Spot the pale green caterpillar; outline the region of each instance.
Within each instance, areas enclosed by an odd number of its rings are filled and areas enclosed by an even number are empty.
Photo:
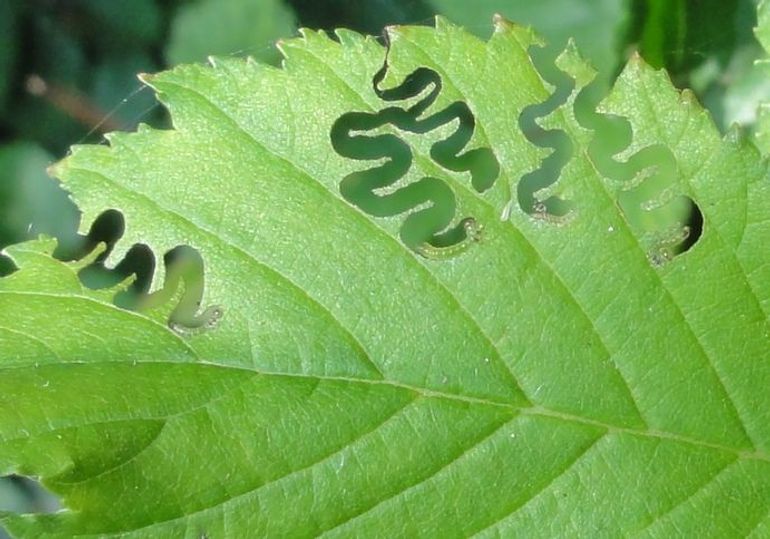
[[[460,224],[463,228],[465,232],[465,238],[457,243],[446,246],[435,246],[427,242],[423,242],[415,248],[416,252],[427,259],[436,260],[444,260],[456,256],[464,251],[474,243],[480,241],[482,237],[483,226],[471,217],[462,220]]]
[[[171,318],[168,323],[168,327],[176,333],[183,336],[190,336],[202,333],[216,327],[224,314],[224,310],[222,306],[218,305],[211,305],[198,316],[193,319],[186,320],[183,324]]]
[[[669,233],[667,238],[658,239],[655,246],[647,252],[648,259],[653,266],[659,267],[672,260],[680,251],[679,249],[682,244],[689,236],[691,231],[689,226],[684,225],[679,228],[679,230]]]

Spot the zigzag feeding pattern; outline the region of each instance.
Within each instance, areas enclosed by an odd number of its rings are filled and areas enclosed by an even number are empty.
[[[603,97],[595,82],[580,90],[573,107],[577,121],[582,126],[593,131],[594,135],[589,146],[589,157],[600,174],[622,186],[618,196],[618,202],[630,226],[643,234],[650,262],[658,267],[688,249],[697,241],[703,219],[702,212],[693,199],[686,195],[675,192],[676,180],[680,174],[675,156],[669,147],[661,143],[647,146],[635,152],[623,161],[615,157],[630,147],[633,141],[633,131],[629,120],[620,116],[598,112],[598,106]],[[689,215],[689,223],[695,224],[696,230],[678,218],[674,215]]]
[[[171,329],[179,333],[186,334],[214,328],[223,315],[223,308],[218,305],[209,306],[199,314],[204,288],[204,262],[199,252],[190,246],[180,245],[165,253],[163,260],[165,275],[162,288],[151,293],[150,289],[156,267],[156,257],[146,244],[134,244],[113,268],[106,267],[104,263],[125,231],[124,216],[116,210],[106,210],[94,220],[87,235],[80,238],[82,246],[73,253],[56,252],[55,257],[64,260],[79,260],[91,253],[102,242],[107,248],[98,255],[94,261],[80,271],[79,277],[86,286],[96,289],[112,288],[134,275],[134,280],[129,287],[115,294],[114,303],[119,307],[139,312],[154,309],[172,300],[181,286],[182,290],[177,304],[169,315],[168,324]]]
[[[471,173],[471,184],[477,192],[483,192],[491,187],[499,174],[499,165],[490,148],[479,148],[460,153],[470,140],[475,130],[475,118],[466,103],[455,101],[442,110],[426,117],[420,117],[435,101],[443,88],[439,73],[424,67],[416,69],[398,87],[382,90],[380,85],[388,70],[387,61],[373,78],[374,91],[383,101],[401,101],[415,97],[429,89],[427,95],[409,108],[390,106],[375,113],[363,112],[349,112],[338,118],[331,130],[332,146],[341,156],[358,160],[386,160],[382,165],[347,175],[340,183],[341,194],[349,202],[374,217],[388,217],[409,212],[400,230],[400,237],[405,244],[418,253],[429,258],[452,256],[462,251],[472,242],[478,240],[481,228],[473,217],[467,217],[450,227],[455,215],[457,205],[454,193],[442,179],[427,176],[389,193],[377,192],[392,186],[408,172],[412,165],[413,157],[410,146],[395,134],[385,133],[371,135],[357,133],[374,131],[387,126],[415,134],[425,134],[457,119],[457,128],[450,136],[431,145],[430,156],[435,162],[448,170]]]
[[[551,195],[542,200],[537,197],[537,192],[547,189],[557,182],[565,165],[571,158],[574,151],[572,140],[562,129],[543,129],[537,122],[538,118],[543,118],[551,114],[566,103],[575,88],[575,81],[562,71],[554,68],[554,60],[545,48],[539,47],[530,47],[529,54],[535,67],[542,79],[554,86],[554,90],[547,100],[524,108],[519,117],[519,127],[529,142],[538,147],[552,150],[551,154],[544,158],[538,168],[522,176],[517,185],[518,202],[522,211],[535,217],[550,218],[565,218],[573,208],[572,202]]]
[[[669,148],[662,144],[655,144],[642,148],[624,161],[615,158],[633,143],[633,130],[627,118],[598,112],[598,105],[605,96],[600,81],[596,80],[590,85],[580,86],[571,107],[579,124],[594,133],[588,152],[590,159],[600,174],[622,186],[618,194],[618,203],[629,225],[642,235],[651,264],[659,266],[690,248],[697,240],[703,219],[702,214],[696,203],[688,196],[674,193],[675,180],[679,174],[675,156]],[[573,143],[567,133],[558,129],[545,130],[535,123],[537,119],[547,116],[566,104],[569,98],[576,90],[576,80],[559,67],[555,58],[541,47],[531,47],[529,53],[535,68],[543,80],[552,84],[555,89],[546,101],[525,108],[520,117],[519,125],[526,138],[535,146],[553,149],[536,170],[523,176],[517,186],[519,205],[525,213],[553,221],[565,216],[573,207],[572,203],[553,196],[540,201],[536,196],[536,192],[555,184],[574,150]],[[695,230],[675,217],[677,215],[687,215]]]
[[[389,191],[411,169],[413,157],[411,148],[402,138],[381,129],[389,126],[403,132],[425,134],[457,119],[457,129],[447,138],[432,145],[429,156],[446,170],[470,172],[474,189],[481,194],[493,185],[499,173],[499,165],[490,147],[460,153],[470,140],[475,128],[475,118],[465,102],[455,101],[440,112],[421,117],[441,93],[442,81],[438,73],[427,67],[419,67],[394,89],[380,89],[388,69],[387,50],[385,65],[372,77],[375,94],[386,102],[407,100],[425,93],[424,97],[409,107],[388,106],[377,112],[349,112],[338,118],[331,130],[331,145],[341,156],[358,160],[385,161],[378,166],[349,174],[340,181],[340,192],[345,199],[370,215],[377,217],[389,217],[409,212],[400,229],[401,240],[413,250],[428,258],[445,258],[463,251],[481,235],[483,224],[470,216],[455,222],[456,202],[454,193],[446,182],[434,177],[424,177],[403,187]],[[525,107],[519,114],[518,127],[533,146],[552,150],[535,169],[519,178],[516,188],[518,205],[525,214],[554,223],[564,222],[574,210],[574,202],[552,194],[538,196],[540,192],[548,192],[559,180],[564,168],[575,152],[575,142],[564,129],[545,129],[538,124],[539,120],[569,105],[570,97],[578,93],[571,104],[576,119],[582,127],[595,132],[587,151],[599,174],[621,186],[617,194],[619,205],[629,225],[640,236],[652,265],[660,265],[692,246],[698,238],[703,213],[689,196],[675,193],[678,168],[673,152],[663,144],[654,144],[637,151],[624,161],[615,158],[633,143],[631,123],[623,117],[598,112],[597,107],[604,95],[598,80],[587,86],[577,84],[575,79],[559,67],[553,52],[536,44],[527,51],[540,78],[555,88],[546,100]],[[695,230],[681,220],[687,215]],[[510,203],[503,212],[503,219],[508,219]]]

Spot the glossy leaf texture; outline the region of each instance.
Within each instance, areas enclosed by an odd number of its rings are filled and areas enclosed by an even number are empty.
[[[0,521],[17,537],[494,536],[765,536],[770,534],[770,257],[770,195],[765,164],[753,146],[733,133],[722,139],[692,95],[675,90],[666,76],[633,57],[592,119],[574,113],[593,72],[570,46],[557,62],[570,84],[560,102],[532,64],[528,51],[539,42],[530,31],[498,19],[487,43],[438,18],[436,27],[389,28],[389,48],[349,31],[338,31],[339,43],[316,31],[282,43],[283,68],[232,58],[214,59],[211,66],[190,65],[145,78],[172,113],[174,129],[110,135],[109,145],[76,147],[54,170],[83,212],[83,231],[109,207],[123,213],[127,227],[107,262],[115,265],[134,243],[147,244],[158,256],[182,243],[198,250],[206,265],[203,307],[219,304],[225,313],[215,328],[179,335],[166,324],[174,302],[132,312],[113,305],[113,290],[90,291],[76,276],[89,259],[64,264],[51,256],[53,245],[43,239],[8,249],[20,270],[0,282],[0,472],[41,476],[46,487],[61,495],[67,510],[51,515],[4,515]],[[337,154],[331,132],[344,115],[413,106],[425,93],[393,102],[381,98],[421,67],[441,77],[440,93],[419,120],[461,101],[475,120],[466,149],[490,148],[500,168],[493,185],[475,185],[466,169],[437,163],[434,144],[453,136],[460,119],[427,130],[406,121],[371,128],[393,147],[409,147],[412,161],[406,176],[374,194],[384,197],[428,177],[454,196],[453,224],[468,216],[484,229],[469,245],[439,258],[401,240],[404,221],[420,209],[382,212],[340,192],[343,179],[383,163],[376,146],[369,161]],[[703,232],[685,253],[667,251],[681,229],[660,231],[650,215],[675,200],[690,200],[702,215]],[[625,118],[633,137],[625,147],[589,129],[610,117]],[[520,185],[554,153],[560,156],[555,176],[524,193]],[[615,150],[621,160],[658,155],[630,177],[608,161]],[[533,126],[519,125],[525,108],[548,102]],[[565,215],[552,214],[546,202],[559,199],[570,207]],[[629,191],[649,202],[633,209],[625,199]]]

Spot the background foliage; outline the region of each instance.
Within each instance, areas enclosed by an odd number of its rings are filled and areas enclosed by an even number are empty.
[[[77,142],[99,142],[106,131],[135,129],[139,121],[162,127],[169,122],[149,90],[140,85],[135,73],[158,71],[178,62],[203,61],[207,54],[252,55],[264,61],[278,62],[274,41],[295,34],[297,27],[332,28],[343,26],[367,33],[379,34],[385,25],[405,23],[431,24],[433,14],[440,13],[483,37],[491,32],[490,16],[497,11],[510,19],[532,25],[551,42],[551,51],[559,50],[571,36],[609,82],[633,50],[638,50],[652,66],[667,68],[678,87],[692,87],[723,130],[735,122],[753,130],[758,103],[770,99],[770,77],[753,62],[765,54],[753,36],[757,9],[753,0],[541,0],[480,0],[472,3],[459,0],[231,0],[139,0],[107,2],[96,0],[0,0],[0,248],[45,232],[60,239],[65,251],[78,249],[75,228],[79,213],[63,191],[47,178],[44,167],[64,156],[69,146]],[[0,508],[24,512],[50,510],[56,503],[20,477],[0,481]],[[0,270],[6,274],[15,268],[4,258]]]

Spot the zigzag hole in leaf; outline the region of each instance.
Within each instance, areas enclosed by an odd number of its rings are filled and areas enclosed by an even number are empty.
[[[573,209],[574,204],[552,194],[543,199],[538,198],[537,193],[548,189],[558,181],[562,170],[573,155],[573,144],[567,133],[560,129],[545,130],[537,123],[537,119],[548,116],[566,103],[575,86],[574,80],[562,71],[555,67],[555,56],[552,48],[533,46],[529,49],[530,56],[542,79],[554,86],[554,91],[546,101],[526,107],[519,116],[519,126],[526,138],[537,147],[553,150],[550,154],[542,160],[539,168],[524,175],[517,184],[517,198],[521,210],[533,217],[557,223],[564,220]]]
[[[576,118],[583,127],[594,131],[594,136],[589,146],[589,156],[599,173],[613,181],[619,186],[618,203],[629,225],[642,240],[652,265],[660,266],[693,247],[702,233],[703,223],[703,214],[693,199],[681,192],[677,182],[679,175],[678,165],[672,150],[663,144],[653,144],[640,149],[623,161],[615,158],[632,144],[633,136],[632,126],[625,117],[598,112],[597,108],[604,95],[595,81],[581,90],[575,100],[574,110]]]
[[[158,290],[150,292],[156,265],[155,255],[146,244],[135,244],[129,248],[124,257],[111,269],[104,264],[125,230],[125,219],[118,210],[106,210],[95,219],[87,235],[81,238],[80,247],[71,252],[57,251],[54,256],[63,260],[79,260],[88,255],[102,242],[107,248],[98,255],[94,261],[80,271],[79,276],[84,285],[93,289],[113,288],[133,276],[135,280],[125,289],[115,294],[114,301],[117,306],[128,310],[143,311],[154,309],[173,300],[181,289],[178,301],[168,319],[168,326],[179,333],[187,334],[214,328],[223,315],[223,307],[216,305],[210,306],[199,314],[204,290],[204,263],[199,251],[189,246],[180,245],[165,253],[163,260],[165,270],[164,285]]]
[[[427,258],[439,259],[455,256],[480,239],[482,227],[472,216],[456,220],[457,200],[451,188],[443,179],[427,176],[401,187],[392,189],[412,168],[413,154],[409,144],[392,130],[422,135],[454,122],[457,128],[448,137],[433,144],[430,150],[430,158],[448,171],[470,173],[472,188],[481,193],[491,188],[499,174],[499,163],[490,148],[477,148],[461,153],[470,141],[475,130],[475,119],[467,104],[457,100],[440,111],[426,116],[426,112],[435,102],[442,90],[441,77],[437,72],[426,67],[417,68],[396,87],[384,89],[380,87],[388,71],[387,61],[373,77],[373,89],[376,95],[385,102],[405,101],[421,96],[415,104],[392,105],[375,112],[350,112],[342,115],[332,126],[330,137],[335,151],[343,157],[364,161],[385,161],[377,166],[349,174],[340,182],[340,192],[347,201],[373,217],[391,217],[408,212],[399,232],[402,242],[415,252]]]

